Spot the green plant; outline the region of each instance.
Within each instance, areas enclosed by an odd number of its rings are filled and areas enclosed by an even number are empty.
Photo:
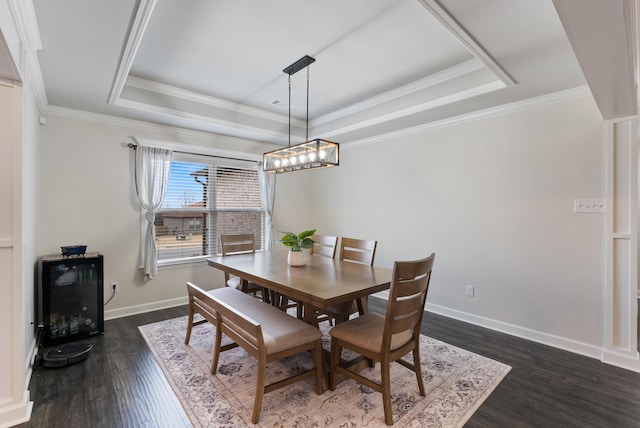
[[[291,251],[299,252],[303,249],[308,249],[313,246],[314,242],[310,237],[316,233],[316,229],[312,230],[308,230],[295,234],[291,232],[281,232],[285,234],[280,241],[286,246],[291,248]]]

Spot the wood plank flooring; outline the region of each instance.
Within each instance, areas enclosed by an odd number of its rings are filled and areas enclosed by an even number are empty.
[[[422,328],[424,334],[510,365],[513,369],[467,423],[466,427],[598,427],[640,427],[640,374],[603,364],[595,360],[426,312]],[[37,370],[33,375],[30,386],[34,407],[31,421],[18,427],[93,427],[190,427],[189,421],[138,331],[137,326],[185,315],[186,306],[106,321],[104,337],[90,339],[94,346],[92,356],[85,361],[65,368]],[[384,302],[372,297],[370,304],[371,310],[384,311]]]

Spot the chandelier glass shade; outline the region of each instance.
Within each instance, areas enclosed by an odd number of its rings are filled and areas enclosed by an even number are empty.
[[[289,146],[271,151],[263,154],[263,169],[265,172],[278,173],[284,173],[324,167],[331,167],[339,165],[339,144],[334,142],[318,138],[310,140],[308,140],[308,115],[309,93],[309,65],[315,61],[315,59],[306,55],[283,70],[289,77]],[[297,144],[291,146],[291,75],[299,71],[307,66],[307,141]]]

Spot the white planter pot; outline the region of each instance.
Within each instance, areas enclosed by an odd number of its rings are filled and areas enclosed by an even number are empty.
[[[288,257],[287,262],[289,266],[304,266],[306,261],[306,256],[304,252],[302,251],[291,251],[291,249],[288,253]]]

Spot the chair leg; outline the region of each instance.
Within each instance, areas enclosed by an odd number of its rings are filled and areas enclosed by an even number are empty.
[[[330,379],[329,384],[331,390],[335,392],[336,386],[337,370],[337,366],[339,365],[341,354],[342,349],[337,342],[337,340],[332,338],[331,341],[330,367]]]
[[[416,374],[417,380],[418,385],[421,396],[425,397],[425,392],[423,379],[421,373],[421,367],[419,351],[419,342],[413,350],[414,370]]]
[[[252,424],[257,424],[260,416],[264,393],[265,389],[266,375],[266,361],[262,360],[262,357],[259,357],[258,365],[257,382],[252,420]]]
[[[388,425],[393,425],[393,417],[391,404],[390,381],[390,361],[381,361],[381,382],[383,398],[383,406],[384,410],[385,422]]]
[[[189,344],[192,329],[193,325],[194,312],[191,306],[189,307],[188,322],[187,329],[185,339],[185,344]]]
[[[271,304],[270,291],[269,289],[263,287],[261,290],[261,296],[264,303]]]

